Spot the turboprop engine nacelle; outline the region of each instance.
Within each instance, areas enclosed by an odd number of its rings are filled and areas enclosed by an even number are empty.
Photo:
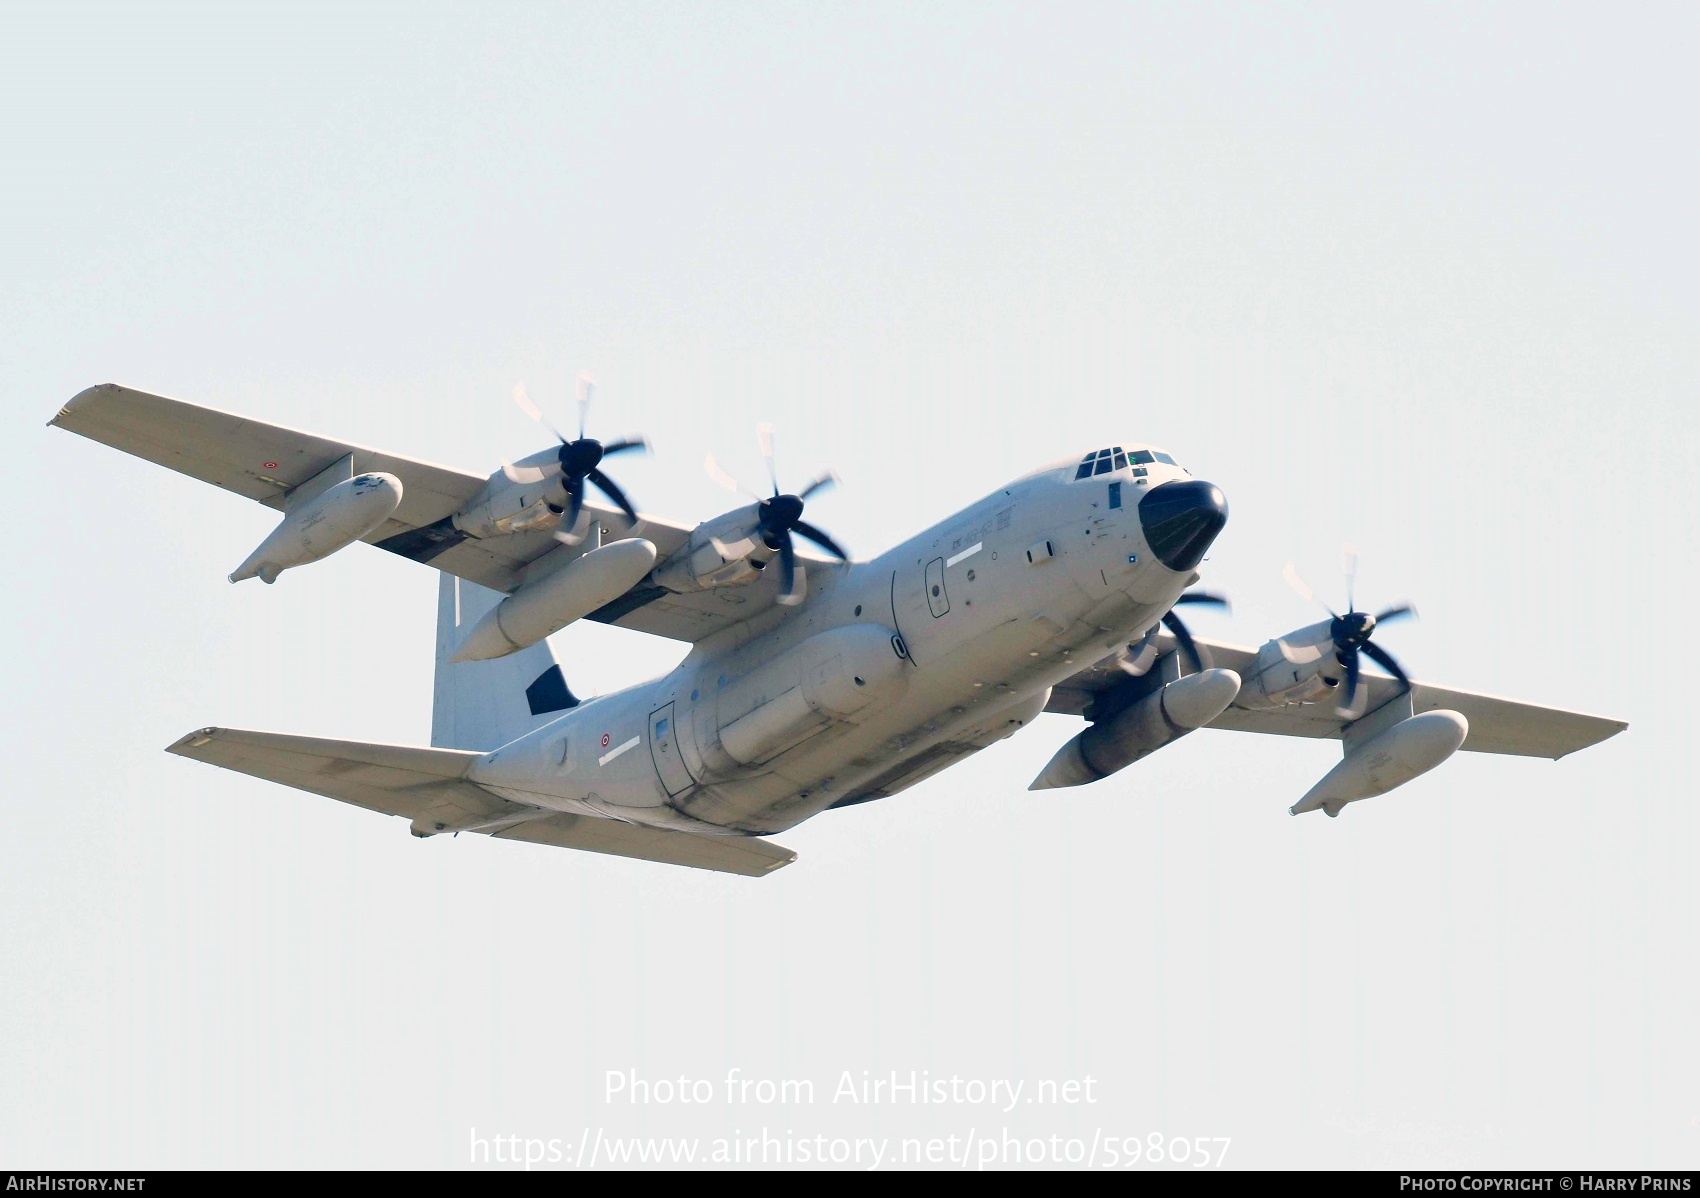
[[[656,558],[655,544],[645,539],[635,538],[611,542],[577,557],[559,569],[524,584],[493,608],[471,629],[449,661],[457,663],[501,657],[522,650],[618,598],[648,574]]]
[[[1269,641],[1261,647],[1240,691],[1237,705],[1249,708],[1261,708],[1320,702],[1331,698],[1345,671],[1338,659],[1329,621],[1323,621]]]
[[[1384,729],[1354,739],[1348,727],[1345,758],[1320,780],[1289,812],[1294,815],[1321,809],[1334,818],[1347,803],[1381,795],[1438,766],[1460,748],[1468,733],[1468,721],[1456,710],[1433,710],[1401,719]],[[1371,723],[1379,713],[1374,713],[1363,722]]]
[[[288,511],[280,524],[228,578],[233,583],[257,576],[270,585],[287,568],[319,560],[375,531],[397,510],[403,495],[402,483],[395,476],[382,472],[362,474],[340,482]]]
[[[491,475],[478,495],[452,517],[453,524],[460,531],[477,538],[492,538],[558,526],[566,504],[566,496],[559,476],[528,483],[513,482],[500,470]],[[556,453],[552,450],[514,462],[515,468],[535,468],[554,460]]]
[[[1240,689],[1240,678],[1233,670],[1211,669],[1171,681],[1110,719],[1094,723],[1062,747],[1028,789],[1037,790],[1078,786],[1102,779],[1217,718],[1234,700]]]
[[[656,583],[675,594],[719,587],[747,585],[757,580],[776,552],[751,530],[757,523],[757,509],[752,505],[725,514],[700,524],[692,533],[686,545],[671,556],[655,571]]]

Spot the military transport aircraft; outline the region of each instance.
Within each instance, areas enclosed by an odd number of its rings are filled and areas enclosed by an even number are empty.
[[[856,561],[803,514],[830,475],[789,493],[779,488],[693,528],[638,511],[602,464],[641,439],[603,443],[585,435],[581,390],[579,435],[482,477],[111,384],[77,394],[50,423],[261,502],[283,514],[279,526],[230,577],[265,580],[360,540],[440,570],[432,747],[405,747],[206,726],[179,739],[168,751],[409,820],[415,836],[469,832],[760,877],[796,859],[767,838],[823,811],[889,797],[1007,737],[1048,710],[1087,720],[1034,780],[1032,790],[1094,783],[1200,727],[1340,740],[1344,758],[1289,810],[1337,815],[1346,804],[1385,793],[1463,750],[1557,759],[1623,731],[1623,722],[1413,682],[1372,635],[1407,609],[1344,612],[1251,649],[1192,637],[1175,608],[1220,599],[1188,588],[1229,513],[1224,493],[1159,448],[1123,441],[1040,467],[871,560]],[[667,676],[588,701],[574,697],[545,638],[581,618],[691,643],[689,655]],[[1360,671],[1360,654],[1388,672]],[[798,537],[826,556],[800,553]]]

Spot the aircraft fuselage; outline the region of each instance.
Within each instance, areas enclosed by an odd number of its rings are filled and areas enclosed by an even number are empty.
[[[775,609],[696,644],[681,665],[660,678],[585,702],[548,725],[483,756],[468,778],[503,797],[563,811],[597,814],[663,827],[711,826],[752,835],[780,832],[826,809],[888,796],[1015,732],[1042,711],[1053,686],[1151,628],[1197,576],[1195,566],[1227,515],[1220,491],[1165,463],[1091,473],[1074,460],[1039,470],[983,498],[872,560],[840,566],[808,562],[808,598],[799,608]],[[1162,503],[1144,503],[1163,487]]]

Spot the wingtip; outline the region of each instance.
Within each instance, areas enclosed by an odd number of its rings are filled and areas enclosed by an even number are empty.
[[[185,735],[166,747],[165,751],[179,755],[188,755],[188,750],[202,747],[216,737],[221,729],[210,726],[197,729]]]
[[[87,387],[68,400],[47,423],[48,427],[64,427],[62,421],[72,413],[74,409],[98,393],[123,389],[120,384],[109,382]]]
[[[793,864],[798,860],[798,853],[794,851],[788,851],[788,855],[782,858],[772,860],[756,876],[765,877]]]

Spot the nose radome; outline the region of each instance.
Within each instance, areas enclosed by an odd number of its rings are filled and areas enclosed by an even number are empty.
[[[1149,491],[1139,503],[1139,517],[1148,545],[1164,566],[1178,573],[1187,573],[1195,568],[1226,523],[1229,508],[1220,487],[1202,480],[1167,482]]]

